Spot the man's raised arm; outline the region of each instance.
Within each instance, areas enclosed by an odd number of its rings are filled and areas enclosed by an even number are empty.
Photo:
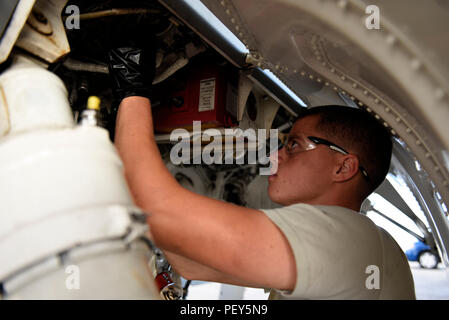
[[[152,86],[148,76],[142,76],[146,69],[139,65],[139,61],[147,61],[144,52],[140,52],[140,59],[130,58],[131,68],[129,68],[127,59],[132,56],[117,49],[111,59],[109,67],[122,95],[122,99],[118,112],[115,137],[115,143],[124,164],[126,177],[136,204],[151,215],[148,220],[154,240],[160,248],[205,266],[206,270],[213,270],[214,275],[208,273],[207,278],[212,281],[230,282],[223,279],[231,279],[233,283],[239,283],[248,286],[284,289],[293,289],[296,277],[295,261],[290,246],[280,230],[270,220],[265,214],[259,211],[208,198],[191,192],[180,186],[170,173],[162,160],[154,138],[151,106],[148,93],[144,88]]]

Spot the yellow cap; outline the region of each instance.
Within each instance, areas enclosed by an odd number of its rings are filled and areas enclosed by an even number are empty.
[[[90,109],[96,110],[100,110],[100,105],[101,101],[99,97],[95,96],[89,96],[87,103],[87,108]]]

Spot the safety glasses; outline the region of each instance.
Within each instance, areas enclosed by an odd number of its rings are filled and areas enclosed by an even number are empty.
[[[287,143],[285,145],[286,151],[288,155],[292,155],[303,151],[312,150],[316,148],[320,144],[328,146],[331,149],[342,154],[346,155],[351,154],[343,148],[327,140],[318,137],[312,136],[307,136],[300,134],[295,134],[288,137]],[[358,166],[362,174],[368,181],[370,180],[367,172],[363,166]]]

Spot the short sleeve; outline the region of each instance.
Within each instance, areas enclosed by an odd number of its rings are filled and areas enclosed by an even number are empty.
[[[278,227],[287,239],[295,257],[297,276],[296,284],[292,292],[275,290],[274,295],[280,299],[375,299],[379,297],[380,291],[367,287],[366,282],[369,275],[365,272],[372,265],[382,268],[383,263],[382,246],[379,236],[379,231],[375,224],[364,215],[341,207],[331,206],[315,206],[304,204],[296,204],[291,206],[276,209],[262,210]]]

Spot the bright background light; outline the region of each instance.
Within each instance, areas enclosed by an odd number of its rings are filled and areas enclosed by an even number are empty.
[[[240,52],[245,53],[249,53],[249,52],[245,45],[225,26],[200,0],[189,0],[185,2],[197,12],[201,14],[209,23],[211,28],[218,30],[221,34],[231,42]]]
[[[414,222],[384,198],[377,194],[372,194],[368,198],[376,209],[417,234],[423,236],[422,232],[418,228]],[[416,241],[418,241],[415,237],[395,225],[386,219],[373,212],[368,212],[367,216],[378,225],[390,233],[404,251],[411,248]],[[387,177],[388,181],[392,184],[416,216],[428,227],[427,219],[426,218],[418,203],[412,193],[401,179],[396,179],[393,175],[389,174]]]

